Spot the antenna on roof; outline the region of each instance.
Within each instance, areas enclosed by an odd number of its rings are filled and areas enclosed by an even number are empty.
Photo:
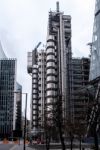
[[[56,11],[59,12],[59,2],[57,0],[56,5]]]

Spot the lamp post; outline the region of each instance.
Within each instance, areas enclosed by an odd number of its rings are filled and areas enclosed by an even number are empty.
[[[26,98],[25,99],[25,116],[24,129],[24,136],[23,139],[24,137],[23,146],[23,150],[26,150],[25,144],[26,134],[26,127],[27,115],[27,97],[28,93],[24,93],[15,91],[14,93],[20,93],[21,95],[24,94]]]
[[[26,123],[27,111],[27,93],[21,93],[26,95],[25,106],[25,118],[24,131],[24,145],[23,150],[26,150],[25,144],[26,132]]]

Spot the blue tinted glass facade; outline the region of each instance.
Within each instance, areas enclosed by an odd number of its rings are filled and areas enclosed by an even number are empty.
[[[90,71],[90,80],[92,80],[100,76],[100,0],[96,0],[95,9],[94,25],[93,29],[93,33],[92,46],[91,56]]]
[[[11,136],[12,134],[14,123],[14,96],[16,76],[16,60],[10,59],[2,59],[4,60],[0,60],[0,136]]]

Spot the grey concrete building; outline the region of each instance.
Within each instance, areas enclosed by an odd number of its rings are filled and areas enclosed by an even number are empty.
[[[89,77],[90,60],[89,58],[72,58],[72,76],[73,78],[72,82],[73,80],[72,85],[72,91],[73,107],[74,114],[73,117],[73,121],[77,122],[75,121],[85,122],[86,120],[87,111],[88,107],[88,99],[89,97],[85,94],[83,93],[82,95],[81,89],[85,88],[86,85],[88,85]]]

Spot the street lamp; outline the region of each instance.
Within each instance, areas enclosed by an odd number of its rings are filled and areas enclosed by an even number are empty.
[[[27,114],[27,97],[28,93],[24,93],[15,91],[14,93],[26,94],[25,95],[26,99],[25,100],[25,118],[24,131],[24,139],[23,146],[24,144],[23,149],[24,150],[26,150],[25,144],[26,134],[26,126]]]
[[[27,111],[27,93],[21,93],[26,95],[25,106],[25,119],[24,132],[24,145],[23,150],[25,150],[26,149],[25,144],[26,132],[26,123]]]

